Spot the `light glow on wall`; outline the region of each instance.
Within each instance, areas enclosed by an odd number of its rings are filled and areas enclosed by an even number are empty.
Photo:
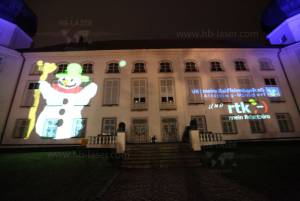
[[[84,126],[84,121],[81,114],[82,110],[96,94],[98,86],[94,83],[90,83],[82,88],[82,84],[90,82],[90,77],[82,75],[82,67],[76,63],[72,63],[67,66],[66,72],[56,74],[55,76],[58,80],[51,84],[45,80],[47,77],[41,77],[39,84],[39,89],[37,93],[41,93],[46,102],[46,104],[39,116],[35,125],[36,132],[40,137],[58,139],[66,139],[79,136]],[[49,72],[49,66],[54,65],[45,63],[42,68],[47,72]],[[39,96],[34,95],[35,101],[39,101]],[[36,113],[37,107],[36,107],[35,111],[30,114],[31,117],[34,117],[33,113]],[[34,119],[30,122],[34,124],[35,120]]]

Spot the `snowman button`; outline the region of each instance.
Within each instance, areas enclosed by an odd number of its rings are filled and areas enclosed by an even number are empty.
[[[60,109],[59,112],[60,115],[64,115],[65,113],[65,109]]]
[[[57,123],[57,127],[59,127],[63,125],[63,119],[59,119]]]
[[[68,104],[68,102],[69,102],[67,98],[66,98],[64,99],[63,100],[63,104]]]

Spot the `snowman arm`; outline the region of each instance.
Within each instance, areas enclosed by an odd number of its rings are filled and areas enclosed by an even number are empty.
[[[81,92],[77,94],[77,100],[78,100],[83,104],[88,104],[91,98],[92,98],[96,95],[97,89],[98,88],[96,84],[95,83],[91,83],[83,89],[82,88]]]

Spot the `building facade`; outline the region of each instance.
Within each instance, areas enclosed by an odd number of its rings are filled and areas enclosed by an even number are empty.
[[[117,50],[78,51],[56,52],[41,52],[23,53],[25,61],[8,119],[2,144],[79,144],[83,138],[99,135],[115,135],[119,122],[124,122],[126,126],[126,137],[128,143],[148,143],[154,135],[159,142],[174,142],[181,141],[187,127],[192,119],[196,119],[198,129],[204,132],[209,131],[216,133],[223,133],[226,140],[289,138],[300,137],[300,119],[294,94],[290,86],[290,81],[286,78],[284,68],[278,56],[279,48],[225,48],[210,49],[202,48],[187,48],[183,49],[151,49]],[[79,132],[75,135],[66,139],[55,139],[54,135],[60,125],[53,119],[42,125],[42,132],[46,132],[42,137],[36,133],[36,127],[32,131],[30,138],[25,136],[30,124],[29,117],[33,107],[38,117],[49,102],[45,102],[45,94],[41,95],[39,104],[35,104],[34,91],[40,87],[41,74],[36,64],[38,60],[57,64],[58,67],[55,72],[51,73],[46,80],[50,84],[57,81],[55,74],[65,72],[69,63],[79,63],[83,68],[83,75],[91,78],[90,82],[97,86],[96,94],[87,102],[74,106],[74,110],[78,107],[83,107],[80,120],[74,117],[71,129]],[[235,93],[235,96],[225,97],[213,96],[209,90],[228,89],[267,89],[277,89],[278,96],[256,95],[239,95],[245,92]],[[249,110],[250,104],[254,105],[263,103],[264,111]],[[256,116],[256,118],[244,118],[244,115]],[[66,103],[58,103],[62,105]]]

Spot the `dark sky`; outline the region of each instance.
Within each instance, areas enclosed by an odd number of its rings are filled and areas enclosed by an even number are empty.
[[[62,43],[73,40],[77,40],[79,35],[84,35],[87,41],[134,39],[160,39],[165,38],[178,39],[184,39],[185,37],[209,40],[240,40],[252,43],[264,43],[264,35],[261,30],[260,20],[263,10],[270,0],[207,0],[209,1],[197,0],[182,1],[174,0],[154,0],[150,1],[138,0],[80,0],[53,0],[49,1],[41,0],[26,0],[29,6],[38,15],[38,32],[35,38],[35,47],[45,46]],[[208,31],[215,34],[220,32],[230,34],[225,36],[204,37]],[[244,36],[248,34],[251,36]]]

